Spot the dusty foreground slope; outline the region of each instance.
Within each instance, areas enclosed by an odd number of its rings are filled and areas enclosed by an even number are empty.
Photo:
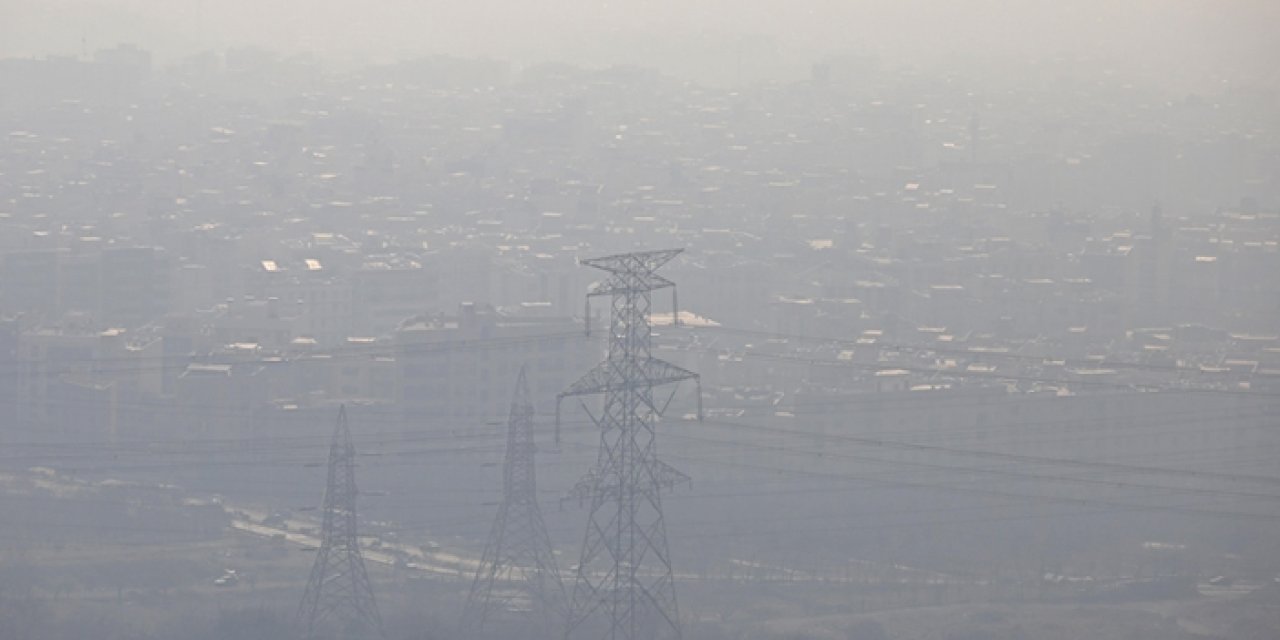
[[[916,608],[871,614],[829,615],[801,618],[779,618],[749,625],[741,637],[746,640],[1079,640],[1083,638],[1133,640],[1274,640],[1280,637],[1280,588],[1272,586],[1248,594],[1173,601],[1129,603],[1116,605],[1068,604],[972,605]]]

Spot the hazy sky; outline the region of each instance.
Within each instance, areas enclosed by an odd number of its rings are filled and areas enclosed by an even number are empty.
[[[612,59],[641,59],[654,50],[688,51],[729,41],[743,33],[775,37],[780,55],[806,61],[830,52],[875,53],[889,61],[928,61],[963,56],[1002,56],[1008,59],[1067,53],[1138,65],[1217,69],[1276,78],[1271,68],[1280,57],[1275,30],[1280,21],[1280,0],[477,0],[0,0],[0,57],[80,53],[83,41],[89,51],[127,40],[151,49],[164,59],[204,49],[251,44],[287,52],[310,51],[326,55],[392,57],[434,53],[491,55],[511,59],[558,58],[587,64],[604,52]]]

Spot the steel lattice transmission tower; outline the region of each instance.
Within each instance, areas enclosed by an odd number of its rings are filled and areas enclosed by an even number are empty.
[[[323,637],[335,633],[343,637],[382,637],[382,624],[360,550],[358,538],[356,504],[357,489],[354,476],[355,452],[348,426],[346,411],[344,405],[340,410],[329,453],[327,486],[323,505],[321,543],[298,612],[298,622],[304,627],[307,638]]]
[[[557,630],[565,612],[565,593],[537,498],[535,464],[536,447],[533,435],[534,411],[523,366],[519,373],[510,413],[503,479],[504,498],[495,519],[462,616],[462,628],[466,633],[478,634],[495,610],[525,609],[524,599],[540,619],[543,634]]]
[[[610,640],[628,639],[681,638],[681,632],[672,565],[668,550],[661,497],[662,491],[689,478],[658,460],[654,425],[671,399],[656,404],[654,388],[691,379],[699,383],[699,414],[701,418],[701,392],[698,374],[651,356],[651,292],[670,287],[673,292],[673,322],[680,317],[675,305],[674,283],[654,273],[682,250],[668,250],[618,255],[585,260],[584,264],[608,272],[608,279],[594,285],[588,293],[588,311],[591,297],[605,296],[612,299],[607,358],[558,396],[557,415],[560,399],[603,393],[603,408],[599,418],[593,417],[601,433],[597,464],[575,488],[576,496],[590,504],[589,517],[572,593],[565,637],[598,632]]]

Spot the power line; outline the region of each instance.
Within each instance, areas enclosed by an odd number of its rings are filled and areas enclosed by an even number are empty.
[[[1280,478],[1218,472],[1152,467],[1118,463],[976,450],[862,437],[846,434],[822,434],[743,423],[709,419],[705,422],[736,428],[752,430],[788,436],[799,436],[822,440],[848,442],[870,447],[941,453],[1046,465],[1082,467],[1094,470],[1122,471],[1128,473],[1218,479],[1239,482],[1260,482],[1280,486]]]
[[[1091,498],[1078,498],[1040,494],[1032,495],[1008,491],[960,486],[954,483],[933,484],[894,480],[886,480],[863,476],[849,476],[810,469],[798,469],[737,461],[703,460],[711,463],[771,472],[826,479],[835,479],[851,482],[858,482],[888,488],[937,490],[943,491],[1001,497],[1024,501],[1087,505],[1100,505],[1130,509],[1165,511],[1212,517],[1228,517],[1267,521],[1280,519],[1280,515],[1275,515],[1188,508],[1184,508],[1173,505],[1136,505]],[[714,440],[679,433],[679,437],[706,442],[719,442]],[[1028,474],[1031,479],[1051,480],[1060,479],[1055,476],[1041,476],[1037,478]],[[672,456],[684,459],[699,460],[687,456],[676,455]],[[889,461],[871,458],[872,462],[885,463]],[[950,468],[946,471],[963,471],[967,470]],[[798,453],[812,455],[812,452],[799,451]],[[756,447],[769,451],[770,447]],[[889,464],[902,464],[900,461]]]

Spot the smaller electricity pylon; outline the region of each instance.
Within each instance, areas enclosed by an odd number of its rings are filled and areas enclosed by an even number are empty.
[[[463,612],[461,627],[465,635],[478,636],[495,613],[533,613],[533,619],[521,621],[535,626],[525,628],[522,637],[545,636],[559,630],[566,612],[565,593],[537,498],[533,428],[534,409],[530,397],[524,367],[519,372],[509,418],[506,455],[503,470],[504,499],[496,516]]]
[[[354,478],[355,452],[348,426],[344,405],[340,410],[329,453],[327,486],[324,498],[320,546],[298,612],[298,622],[308,639],[328,637],[335,634],[344,638],[383,638],[381,620],[360,550],[357,529],[356,498],[358,492]]]

